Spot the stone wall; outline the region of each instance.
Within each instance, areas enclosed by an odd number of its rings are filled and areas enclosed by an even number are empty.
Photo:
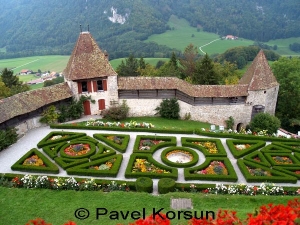
[[[44,126],[48,126],[45,124],[43,124],[39,122],[39,121],[41,117],[40,116],[36,116],[38,117],[31,118],[23,121],[19,124],[14,127],[17,129],[17,133],[19,137],[21,137],[25,135],[29,130],[40,127]]]

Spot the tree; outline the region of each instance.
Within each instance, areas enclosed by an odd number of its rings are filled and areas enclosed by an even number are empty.
[[[198,58],[198,49],[193,44],[189,44],[185,49],[183,56],[180,60],[181,70],[181,75],[184,80],[187,77],[192,77],[193,73],[195,72],[196,66],[196,61]]]
[[[279,129],[281,124],[279,119],[278,118],[267,113],[260,113],[256,114],[250,123],[250,129],[255,132],[258,132],[263,130],[267,130],[267,134],[271,135],[275,133],[276,134],[278,129]]]
[[[141,69],[145,69],[146,67],[146,63],[143,57],[141,57],[139,61],[139,68]]]
[[[163,64],[158,70],[157,75],[159,76],[166,77],[164,76],[178,77],[178,78],[180,77],[180,73],[178,65],[177,58],[174,52],[173,52],[169,61],[168,62]]]
[[[288,130],[292,132],[296,132],[300,127],[294,121],[300,120],[300,106],[299,102],[300,96],[300,59],[295,57],[291,58],[282,57],[276,62],[272,63],[272,70],[276,78],[280,85],[277,101],[276,110],[276,115],[281,121],[283,128]]]
[[[205,55],[201,60],[197,62],[195,71],[192,75],[191,79],[193,84],[210,85],[214,85],[219,84],[219,79],[218,75],[215,71],[214,68],[214,64],[207,54],[205,54]]]
[[[11,92],[9,88],[5,86],[5,85],[1,80],[0,78],[0,99],[5,98],[11,96]]]
[[[19,78],[17,76],[13,75],[13,71],[11,70],[6,69],[8,68],[4,68],[2,72],[2,82],[4,82],[5,86],[9,88],[13,87],[11,86],[16,86],[20,84]]]
[[[125,64],[123,60],[122,61],[120,65],[118,66],[117,71],[118,75],[121,76],[138,76],[139,74],[138,72],[139,64],[138,60],[135,58],[133,54],[130,54],[128,58],[126,59],[125,60]]]
[[[159,104],[161,105],[154,110],[158,112],[155,114],[159,114],[161,117],[169,119],[179,119],[179,115],[180,109],[178,102],[176,98],[171,98],[173,99],[165,99]]]

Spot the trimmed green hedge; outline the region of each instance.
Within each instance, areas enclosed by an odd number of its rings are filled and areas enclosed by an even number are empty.
[[[54,174],[58,174],[60,172],[59,171],[58,167],[54,164],[45,156],[39,151],[35,148],[33,148],[24,155],[14,164],[11,167],[12,170],[28,172],[48,173]],[[23,164],[25,160],[33,155],[37,155],[43,162],[45,166],[24,165]]]
[[[295,141],[297,142],[298,140],[300,144],[300,140],[294,139],[281,138],[269,136],[258,136],[254,135],[240,134],[220,132],[212,132],[202,131],[198,129],[194,133],[202,136],[216,137],[221,138],[243,139],[250,140],[260,140],[272,142],[273,141],[288,142]]]
[[[237,140],[227,139],[226,142],[227,145],[234,158],[240,158],[261,148],[265,146],[267,142],[258,140],[257,141],[253,140]],[[244,144],[248,144],[252,146],[248,148],[241,150],[237,150],[235,147],[235,145],[241,145]]]
[[[125,177],[128,178],[146,177],[155,178],[160,178],[164,177],[169,178],[173,178],[177,179],[178,175],[178,173],[177,169],[171,168],[159,163],[155,160],[153,159],[152,155],[148,154],[138,153],[132,153],[130,157],[125,173]],[[162,170],[168,171],[171,173],[166,173],[160,172],[162,173],[141,172],[132,172],[136,159],[144,159],[148,161],[149,163],[154,165]]]
[[[77,138],[71,141],[79,141],[83,142],[87,141],[96,145],[100,142],[99,141],[89,136],[85,136],[83,137]]]
[[[185,168],[184,171],[185,180],[202,180],[221,181],[230,181],[235,182],[239,179],[238,178],[234,169],[229,159],[224,157],[208,157],[204,163],[196,167],[190,168]],[[222,162],[225,166],[228,172],[228,175],[223,175],[205,174],[199,174],[194,172],[199,171],[206,169],[207,168],[208,168],[213,161],[217,161]]]
[[[51,132],[36,145],[38,146],[36,147],[41,148],[48,145],[56,144],[62,142],[67,141],[81,137],[86,136],[86,133],[69,132],[59,131],[54,131],[52,132]],[[52,137],[57,135],[66,136],[66,137],[53,140],[50,140],[51,136]]]
[[[300,171],[300,164],[299,160],[298,160],[290,153],[264,153],[264,155],[268,161],[269,161],[272,166],[291,167],[289,166],[293,167],[298,166]],[[282,157],[286,157],[290,158],[290,159],[292,162],[292,164],[284,164],[275,162],[275,160],[271,157],[275,157],[277,156]]]
[[[116,151],[111,148],[100,143],[97,144],[98,150],[98,152],[94,155],[90,157],[90,160],[95,160],[106,157],[111,156],[116,154]]]
[[[106,177],[104,176],[112,177],[116,177],[119,171],[123,157],[123,155],[119,154],[103,158],[93,161],[79,165],[75,167],[70,168],[66,170],[68,175],[74,175],[93,176],[98,176]],[[109,161],[114,159],[116,159],[115,160],[112,166],[109,170],[100,170],[90,169],[91,166],[99,166],[103,164],[105,164]]]
[[[297,158],[300,162],[300,153],[295,152],[294,154],[295,158]]]
[[[49,157],[53,159],[57,157],[58,157],[58,153],[60,150],[62,146],[66,144],[66,142],[62,142],[60,143],[56,143],[58,144],[44,146],[42,149]]]
[[[157,136],[141,135],[137,135],[136,138],[133,150],[134,153],[145,153],[152,154],[157,150],[164,147],[175,146],[176,146],[177,142],[176,137],[166,136]],[[148,150],[139,150],[140,142],[142,140],[153,140],[160,141],[158,140],[165,141],[156,145],[150,146],[152,147]]]
[[[77,166],[81,164],[89,162],[89,159],[88,158],[76,159],[71,159],[59,157],[55,157],[57,158],[54,158],[54,161],[61,167],[65,170],[69,168]]]
[[[70,142],[66,144],[61,147],[59,153],[60,151],[60,156],[66,158],[72,159],[76,159],[87,158],[95,154],[96,150],[96,148],[95,144],[87,141],[73,140],[75,141],[70,141]],[[90,146],[90,151],[83,155],[73,156],[69,155],[64,152],[65,149],[71,145],[75,145],[73,144],[89,144]]]
[[[300,171],[300,167],[299,166],[291,167],[273,166],[275,167],[272,168],[274,169],[287,174],[295,177],[299,180],[300,180],[300,173],[296,173],[296,171]]]
[[[199,138],[193,138],[183,137],[181,138],[182,146],[194,148],[200,151],[207,157],[226,157],[227,155],[226,151],[223,146],[220,140],[218,139]],[[193,142],[210,142],[215,143],[216,147],[217,147],[218,153],[210,153],[206,148],[196,144],[192,143]]]
[[[194,130],[172,130],[166,129],[146,128],[138,128],[114,127],[94,126],[76,125],[77,126],[70,124],[52,124],[51,123],[50,128],[65,129],[71,129],[98,130],[107,130],[118,131],[125,132],[123,131],[136,132],[142,132],[161,133],[181,134],[193,134],[194,132]]]
[[[277,170],[274,170],[268,167],[263,166],[255,163],[240,159],[238,159],[237,162],[238,165],[247,182],[265,182],[284,183],[295,183],[297,182],[297,178],[292,176],[290,176]],[[247,168],[248,167],[255,169],[255,168],[270,172],[271,176],[255,176],[251,175]]]
[[[294,152],[296,152],[300,153],[300,142],[295,142],[295,141],[293,142],[273,142],[272,144],[282,147],[286,149],[288,149]],[[294,146],[296,147],[293,147]]]
[[[162,162],[163,162],[167,165],[173,167],[179,167],[184,168],[193,166],[198,163],[199,158],[198,154],[193,150],[189,148],[183,147],[170,147],[166,149],[161,153],[161,158]],[[182,152],[187,152],[192,155],[192,160],[189,162],[183,163],[177,162],[173,162],[167,159],[167,154],[175,150],[178,150]]]
[[[171,178],[161,178],[158,182],[158,193],[161,194],[165,194],[170,192],[174,192],[176,184],[175,180]]]
[[[287,153],[291,153],[292,151],[284,147],[277,145],[272,144],[268,145],[261,149],[261,152],[266,153],[275,153],[280,152]]]
[[[258,164],[259,164],[263,166],[271,167],[271,165],[267,159],[265,157],[260,151],[256,151],[254,152],[249,154],[242,159]],[[260,161],[255,160],[254,158],[258,157]]]
[[[143,192],[152,193],[153,191],[153,180],[151,178],[147,177],[139,177],[138,179],[137,177],[136,184],[136,191],[139,192]]]
[[[125,153],[126,150],[130,139],[130,135],[116,134],[95,134],[92,136],[99,140],[105,143],[111,147],[123,153]],[[121,145],[114,142],[106,138],[110,136],[114,136],[123,138],[122,144]]]

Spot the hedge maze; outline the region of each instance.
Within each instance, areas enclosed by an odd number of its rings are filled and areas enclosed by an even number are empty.
[[[300,178],[300,142],[292,141],[276,141],[267,144],[265,140],[257,139],[227,139],[225,144],[219,138],[185,137],[178,138],[174,136],[160,135],[137,135],[134,140],[130,140],[130,135],[117,133],[95,133],[92,138],[84,133],[56,131],[50,133],[37,144],[37,148],[30,150],[11,166],[11,170],[33,173],[57,174],[64,169],[68,175],[99,177],[116,177],[120,174],[129,179],[147,178],[154,179],[165,179],[161,182],[166,189],[162,188],[163,192],[173,189],[178,178],[178,170],[182,169],[185,181],[207,181],[208,185],[210,181],[239,182],[237,172],[241,172],[248,183],[259,182],[297,183]],[[149,189],[147,179],[141,179],[137,185],[141,189]],[[126,163],[124,171],[120,171],[122,163]],[[124,153],[130,153],[127,159],[123,159]],[[158,153],[160,158],[154,157],[154,153]]]

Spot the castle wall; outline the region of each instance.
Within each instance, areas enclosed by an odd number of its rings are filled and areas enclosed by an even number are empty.
[[[275,115],[276,106],[278,94],[279,88],[279,86],[271,88],[266,91],[266,101],[265,112],[271,114],[271,115]]]
[[[226,126],[225,120],[226,120],[231,116],[233,117],[236,124],[242,123],[246,125],[250,122],[251,118],[251,114],[252,106],[243,104],[221,105],[206,105],[194,106],[179,100],[178,102],[180,107],[180,117],[184,118],[185,114],[190,113],[191,117],[191,120],[195,120],[200,121],[211,123],[213,124]],[[152,116],[156,113],[155,108],[159,106],[162,100],[152,99],[121,99],[126,101],[130,109],[129,112],[129,116]],[[119,102],[121,105],[121,100]]]

